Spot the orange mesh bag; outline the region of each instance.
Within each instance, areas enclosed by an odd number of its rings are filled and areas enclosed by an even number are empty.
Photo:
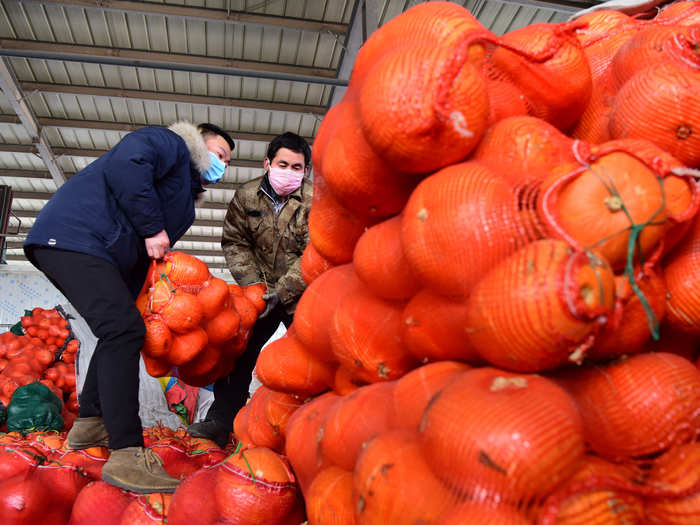
[[[663,7],[652,21],[653,23],[668,24],[691,26],[700,24],[700,6],[696,0],[681,0],[669,4]]]
[[[297,338],[288,335],[272,342],[263,349],[258,357],[256,365],[256,374],[263,384],[276,391],[289,393],[304,397],[321,393],[331,387],[334,379],[335,367],[317,359],[306,351]]]
[[[616,93],[610,86],[612,85],[611,72],[607,71],[605,75],[598,80],[593,86],[588,104],[570,134],[572,138],[579,139],[594,144],[599,144],[610,140],[609,123],[612,106]]]
[[[600,456],[613,460],[640,457],[658,453],[674,445],[696,438],[700,430],[700,370],[687,360],[674,354],[659,353],[637,355],[602,366],[589,367],[559,374],[557,379],[574,397],[584,423],[586,439],[591,449]]]
[[[217,506],[212,504],[210,497],[214,489],[218,468],[204,467],[192,474],[181,482],[172,497],[168,515],[168,525],[190,525],[194,523],[205,525],[213,525],[218,518]]]
[[[433,466],[426,457],[415,432],[403,431],[399,430],[385,433],[374,438],[366,444],[355,466],[353,484],[353,499],[355,503],[356,523],[382,525],[390,523],[435,523],[440,516],[453,505],[456,499],[441,482],[431,468]]]
[[[595,84],[603,75],[610,65],[617,50],[645,25],[641,22],[632,18],[621,12],[610,10],[599,10],[587,14],[577,19],[579,25],[575,30],[575,34],[582,46],[590,67],[592,78]]]
[[[485,29],[477,19],[466,9],[452,2],[438,1],[416,5],[395,17],[372,33],[360,49],[354,63],[349,90],[354,92],[360,89],[367,75],[376,63],[399,46],[419,42],[427,46],[450,46],[460,41],[472,31]],[[480,49],[472,49],[472,52],[479,56]]]
[[[325,462],[320,452],[319,437],[319,432],[327,413],[337,400],[342,398],[334,393],[330,392],[322,395],[302,406],[292,414],[288,422],[285,446],[285,453],[289,460],[297,477],[299,484],[304,495],[308,497],[308,490],[317,473],[329,465]]]
[[[356,245],[353,257],[353,264],[356,273],[372,293],[384,299],[408,299],[417,293],[419,285],[404,255],[400,237],[401,229],[401,217],[393,217],[373,226],[363,233]]]
[[[680,192],[676,197],[693,204],[680,215],[670,215],[664,190],[666,175],[656,163],[647,164],[644,152],[637,156],[634,143],[612,142],[590,148],[578,141],[575,145],[578,163],[560,166],[542,186],[537,204],[538,214],[550,236],[563,239],[577,248],[596,249],[617,271],[641,257],[645,260],[656,250],[670,225],[688,220],[697,209],[697,192],[693,184],[687,180],[684,186],[685,199]]]
[[[680,497],[659,498],[649,499],[645,504],[645,514],[650,523],[662,523],[670,525],[691,525],[697,523],[700,518],[700,443],[696,442],[683,445],[670,450],[655,461],[650,472],[648,481],[650,485],[673,490]]]
[[[391,168],[402,172],[419,174],[426,173],[465,159],[478,143],[486,128],[489,116],[488,97],[480,68],[467,61],[469,47],[473,38],[468,38],[454,46],[414,44],[394,48],[375,65],[364,81],[359,97],[362,128],[366,139],[376,152]]]
[[[173,339],[173,335],[165,322],[158,315],[149,315],[144,320],[146,331],[144,345],[141,350],[142,353],[150,357],[157,358],[167,354]]]
[[[339,122],[338,118],[338,114],[341,108],[342,104],[336,104],[330,108],[322,120],[314,140],[312,152],[312,162],[314,169],[314,176],[323,171],[323,162],[326,146],[330,138],[333,134]]]
[[[468,501],[457,505],[443,514],[437,525],[528,525],[532,522],[526,518],[521,512],[511,505],[486,501]]]
[[[216,467],[216,476],[212,494],[218,513],[219,523],[236,523],[242,525],[259,525],[275,523],[283,523],[285,518],[295,513],[298,502],[296,479],[285,459],[271,450],[263,447],[255,447],[240,451],[230,456]]]
[[[661,352],[674,353],[694,362],[700,353],[700,338],[696,335],[686,333],[676,329],[665,319],[661,325],[659,331],[660,335],[658,340],[648,340],[645,346],[645,352]]]
[[[420,427],[423,453],[433,472],[462,499],[472,499],[525,505],[539,499],[573,474],[584,453],[583,426],[573,399],[552,381],[535,374],[518,375],[489,367],[467,370],[447,385],[432,400],[426,409]]]
[[[521,223],[511,186],[497,173],[477,162],[466,162],[445,168],[422,181],[413,193],[402,214],[402,230],[401,237],[405,257],[422,284],[433,291],[448,296],[466,296],[483,273],[525,243],[524,227]]]
[[[664,270],[668,292],[666,305],[667,311],[667,323],[675,330],[700,336],[700,222],[696,217],[691,230],[681,243],[665,262]]]
[[[468,308],[465,326],[471,344],[485,360],[495,365],[510,370],[531,372],[555,368],[570,362],[581,362],[594,340],[597,330],[610,313],[614,304],[614,275],[608,264],[594,253],[575,251],[562,241],[546,239],[533,242],[497,265],[478,282],[467,302]]]
[[[592,83],[590,69],[582,48],[574,33],[575,29],[581,25],[577,20],[566,24],[534,24],[504,34],[491,56],[494,66],[506,73],[517,87],[522,90],[530,105],[531,115],[541,118],[563,130],[567,129],[577,121],[583,112],[590,98]]]
[[[182,289],[187,292],[193,293],[197,293],[210,276],[208,268],[205,263],[193,256],[177,251],[172,251],[165,254],[157,267],[157,273],[163,274],[168,277],[171,284]]]
[[[616,301],[614,310],[611,317],[598,335],[592,348],[587,351],[586,357],[592,359],[603,360],[615,358],[644,351],[644,344],[653,335],[659,337],[659,326],[664,317],[666,309],[666,286],[664,277],[662,272],[649,269],[644,272],[636,272],[632,282],[641,291],[640,296],[636,293],[627,274],[616,276]]]
[[[366,228],[373,224],[373,220],[359,217],[341,206],[328,190],[326,183],[318,172],[314,177],[314,192],[311,209],[308,220],[309,237],[311,242],[318,252],[322,256],[333,264],[344,264],[351,261],[355,244]]]
[[[500,121],[490,127],[471,158],[482,162],[501,175],[515,186],[535,180],[544,180],[549,174],[550,170],[563,163],[574,161],[575,159],[572,149],[573,141],[552,125],[541,119],[529,116],[514,116]]]
[[[309,523],[317,524],[350,525],[355,525],[354,508],[352,497],[353,473],[335,466],[329,466],[315,476],[310,486],[305,499]]]
[[[644,523],[644,508],[642,498],[627,491],[613,488],[605,488],[606,484],[611,485],[630,486],[629,480],[635,480],[638,487],[642,483],[640,473],[631,467],[612,463],[593,455],[586,455],[573,476],[553,493],[543,505],[543,511],[539,517],[538,525],[605,525],[615,523]]]
[[[366,442],[370,439],[388,430],[390,425],[392,395],[395,382],[388,382],[365,386],[338,400],[334,404],[329,410],[319,432],[319,448],[325,463],[335,465],[350,471],[354,468],[357,458]]]
[[[215,277],[211,277],[203,283],[202,287],[197,294],[197,298],[202,307],[202,311],[204,319],[211,319],[220,313],[224,308],[229,297],[229,292],[227,283],[223,280]]]
[[[489,114],[488,123],[490,127],[503,119],[514,116],[521,115],[527,115],[531,113],[531,108],[527,99],[522,90],[502,71],[495,66],[491,60],[490,55],[486,55],[481,66],[489,100]]]
[[[282,452],[284,445],[284,437],[268,423],[265,413],[265,408],[273,391],[263,385],[256,390],[246,406],[247,412],[246,432],[255,446],[260,446],[269,448],[278,452]]]
[[[395,379],[403,375],[417,365],[417,361],[405,348],[401,340],[402,309],[405,303],[383,300],[372,295],[365,290],[359,289],[348,294],[339,302],[334,314],[329,334],[332,349],[339,363],[350,371],[353,376],[370,383]]]
[[[584,111],[571,133],[573,137],[593,143],[602,143],[610,139],[608,128],[609,115],[616,93],[612,79],[610,66],[615,52],[626,42],[633,37],[643,25],[639,22],[618,11],[602,10],[587,14],[576,20],[589,25],[577,28],[576,34],[582,46],[591,71],[592,87],[590,99]]]
[[[353,375],[351,370],[344,366],[339,366],[336,371],[334,379],[333,391],[339,395],[344,396],[354,391],[361,386],[367,385],[367,382],[357,378]]]
[[[632,137],[646,139],[662,148],[682,162],[692,167],[700,167],[700,86],[700,67],[693,70],[672,64],[661,64],[644,69],[631,78],[619,91],[612,108],[609,126],[611,138]]]
[[[341,299],[346,295],[351,293],[363,285],[353,270],[353,266],[349,264],[335,267],[326,272],[306,288],[297,305],[294,317],[294,324],[297,337],[308,353],[325,362],[336,363],[336,358],[331,348],[330,337],[330,330],[335,312]]]
[[[308,243],[302,254],[300,266],[302,277],[308,286],[315,279],[335,265],[320,255],[312,243]]]
[[[212,344],[207,344],[193,359],[178,367],[178,375],[184,379],[185,378],[192,380],[193,377],[199,377],[207,375],[213,372],[219,364],[222,357],[222,349]],[[201,384],[200,380],[196,380],[192,383],[184,381],[192,386],[205,386],[210,383]]]
[[[408,302],[403,312],[402,339],[407,349],[420,362],[448,360],[452,359],[475,364],[483,362],[482,358],[469,343],[465,327],[467,308],[463,300],[449,298],[432,292],[428,288],[419,292]]]
[[[695,70],[700,69],[700,52],[698,48],[700,37],[700,27],[667,26],[663,25],[652,25],[639,31],[630,39],[615,53],[611,67],[612,77],[617,89],[639,72],[651,66],[657,66],[663,64],[673,64]]]
[[[168,522],[167,517],[171,498],[171,494],[161,493],[152,493],[148,494],[141,494],[135,497],[130,504],[126,507],[121,515],[120,525],[130,523],[142,525],[150,525],[163,524]]]
[[[364,138],[357,109],[358,102],[346,96],[339,105],[337,118],[342,122],[328,140],[323,159],[323,177],[331,193],[341,206],[360,217],[387,217],[400,212],[418,181],[416,177],[398,173],[395,168],[381,160]]]
[[[470,366],[454,361],[443,361],[422,366],[410,372],[395,382],[392,392],[391,423],[392,428],[417,431],[421,422],[425,410],[435,395],[439,392],[448,384],[462,373],[469,370]]]

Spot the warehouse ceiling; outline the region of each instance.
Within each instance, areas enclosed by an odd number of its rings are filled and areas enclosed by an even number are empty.
[[[168,125],[177,120],[214,123],[230,132],[237,145],[223,182],[207,190],[207,200],[196,209],[196,222],[174,248],[201,257],[219,277],[232,280],[219,245],[225,210],[238,185],[261,175],[266,145],[275,135],[291,130],[313,141],[325,112],[342,97],[358,48],[372,31],[419,2],[406,0],[176,0],[140,2],[113,0],[1,0],[0,13],[0,185],[11,185],[14,194],[5,261],[9,266],[28,267],[20,246],[35,217],[60,184],[113,146],[129,131],[147,125]],[[498,35],[536,22],[562,22],[577,10],[599,3],[578,1],[549,2],[530,0],[475,0],[455,2],[470,10],[484,25]]]

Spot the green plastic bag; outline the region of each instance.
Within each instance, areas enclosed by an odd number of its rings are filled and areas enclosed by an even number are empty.
[[[11,398],[7,410],[7,430],[25,434],[36,431],[63,431],[64,422],[61,416],[62,402],[49,388],[39,382],[34,382],[17,388]]]
[[[5,421],[6,413],[5,407],[3,403],[1,401],[0,404],[0,425]]]

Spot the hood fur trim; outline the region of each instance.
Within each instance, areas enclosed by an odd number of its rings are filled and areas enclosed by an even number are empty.
[[[189,151],[192,164],[200,174],[208,170],[211,164],[211,160],[209,155],[209,151],[201,134],[196,126],[191,123],[184,121],[180,121],[171,125],[168,129],[181,137],[184,141]]]

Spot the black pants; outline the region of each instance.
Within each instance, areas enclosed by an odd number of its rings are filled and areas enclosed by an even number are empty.
[[[113,449],[143,445],[142,425],[139,416],[139,354],[145,337],[145,325],[135,305],[133,293],[116,266],[99,257],[75,252],[43,247],[29,247],[27,251],[30,259],[63,294],[86,321],[94,334],[99,339],[87,371],[83,388],[79,398],[79,417],[102,416],[109,435],[109,446]]]
[[[215,399],[207,414],[206,419],[214,420],[228,428],[232,428],[233,420],[236,414],[247,402],[249,395],[249,388],[258,355],[265,344],[276,331],[281,322],[288,328],[294,317],[286,313],[282,305],[278,304],[266,317],[257,320],[245,351],[236,361],[235,367],[230,375],[215,382],[214,387]]]

